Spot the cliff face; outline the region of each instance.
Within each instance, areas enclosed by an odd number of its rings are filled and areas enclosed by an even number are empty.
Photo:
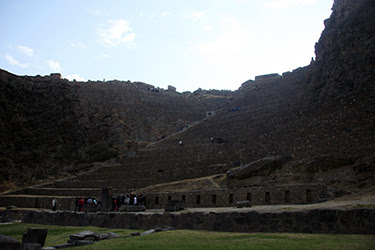
[[[336,0],[333,6],[333,11],[331,17],[324,22],[325,28],[318,42],[315,47],[316,59],[313,65],[315,74],[312,79],[312,83],[315,93],[315,99],[322,99],[341,97],[354,92],[364,92],[374,89],[375,65],[375,2],[370,0],[360,0],[356,1],[350,0]]]

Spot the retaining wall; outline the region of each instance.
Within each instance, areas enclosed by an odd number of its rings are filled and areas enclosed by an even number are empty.
[[[311,184],[306,185],[263,186],[234,189],[216,189],[185,192],[171,192],[149,193],[142,194],[146,197],[146,207],[149,209],[157,209],[164,208],[169,200],[180,200],[184,201],[186,207],[224,207],[233,206],[238,201],[249,200],[252,205],[262,205],[267,204],[271,205],[282,204],[306,204],[320,202],[332,198],[327,191],[327,187],[325,185]]]
[[[169,226],[175,229],[206,230],[213,231],[246,232],[273,232],[306,233],[375,234],[375,209],[330,210],[325,209],[321,210],[316,209],[308,211],[271,213],[261,213],[256,211],[240,212],[219,212],[169,213],[100,213],[64,212],[34,211],[25,212],[22,222],[27,223],[48,224],[66,226],[97,226],[111,228],[143,229],[145,230],[159,226]]]
[[[15,195],[6,195],[4,196],[0,196],[0,207],[5,207],[9,205],[15,206],[19,208],[33,208],[52,209],[52,201],[55,196],[37,196]],[[61,197],[57,197],[58,205],[57,209],[62,210],[74,210],[75,206],[74,203],[76,198],[72,197],[59,196]]]

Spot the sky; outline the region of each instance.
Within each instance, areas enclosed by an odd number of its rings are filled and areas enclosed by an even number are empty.
[[[314,55],[314,46],[324,28],[323,21],[331,15],[332,0],[147,0],[108,0],[104,1],[90,0],[0,0],[0,68],[17,75],[47,75],[60,72],[65,79],[82,81],[111,80],[140,81],[165,89],[170,85],[176,87],[178,92],[191,91],[199,89],[237,90],[246,80],[252,80],[258,75],[287,72],[309,64]]]

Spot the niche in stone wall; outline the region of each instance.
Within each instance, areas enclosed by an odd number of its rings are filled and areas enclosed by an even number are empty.
[[[306,190],[306,201],[308,202],[312,202],[312,191],[310,190]]]
[[[217,201],[217,197],[215,193],[213,196],[212,194],[212,204],[215,205],[216,205]]]
[[[251,201],[251,193],[247,193],[246,199],[249,201]]]
[[[268,204],[272,201],[271,200],[270,192],[266,192],[265,195],[265,203]]]
[[[229,194],[229,204],[233,204],[234,201],[233,194]]]
[[[284,199],[285,203],[290,203],[290,192],[288,189],[286,192],[285,190],[285,194]]]
[[[157,196],[155,196],[155,205],[158,205],[159,203],[159,197]]]
[[[172,196],[168,196],[168,201],[172,200]]]
[[[196,197],[196,204],[199,205],[201,204],[201,197],[202,196],[198,195]]]
[[[182,201],[186,202],[186,196],[184,195],[182,195],[181,198]]]

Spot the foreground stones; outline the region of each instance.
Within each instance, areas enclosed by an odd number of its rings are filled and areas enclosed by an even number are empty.
[[[24,233],[22,239],[22,249],[39,249],[44,246],[48,231],[48,230],[44,228],[40,228],[32,227],[33,228],[28,228],[28,229],[27,233]]]
[[[12,250],[19,250],[21,247],[21,242],[11,237],[3,235],[0,234],[0,243],[1,249]]]

